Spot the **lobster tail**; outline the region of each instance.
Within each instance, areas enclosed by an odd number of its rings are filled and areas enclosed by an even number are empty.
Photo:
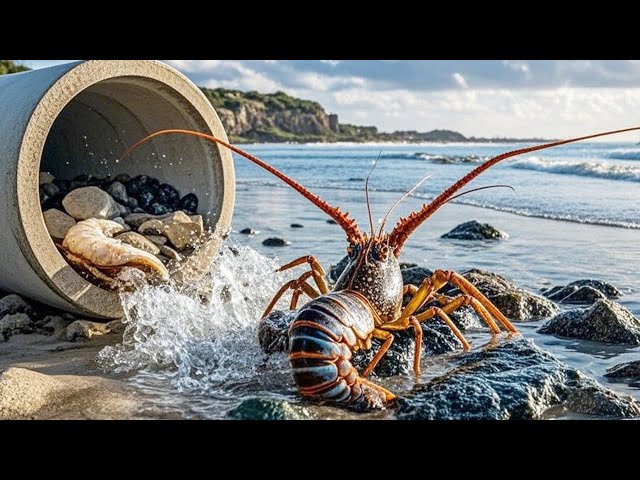
[[[636,130],[640,130],[640,126],[600,133],[564,140],[557,141],[530,147],[515,150],[501,154],[485,162],[471,171],[444,191],[430,203],[424,205],[420,211],[411,213],[408,217],[401,219],[397,224],[391,233],[389,242],[394,248],[395,255],[398,255],[408,237],[428,218],[436,211],[450,200],[452,196],[464,186],[470,182],[492,166],[504,160],[515,156],[575,142],[588,139]]]
[[[344,405],[357,410],[369,410],[373,408],[381,408],[396,397],[392,393],[360,376],[351,362],[352,349],[356,349],[370,334],[373,329],[373,321],[365,305],[350,292],[344,291],[330,294],[308,304],[299,312],[289,330],[290,346],[290,358],[295,382],[301,394],[305,397],[324,402]]]
[[[130,154],[134,150],[148,141],[160,135],[173,134],[180,134],[193,136],[217,143],[240,155],[274,175],[293,188],[328,215],[340,225],[347,235],[347,240],[352,243],[356,243],[362,240],[362,236],[354,219],[349,218],[348,213],[343,212],[338,208],[330,205],[319,197],[280,171],[254,156],[232,145],[227,142],[212,135],[189,130],[175,129],[168,129],[153,133],[142,139],[126,150],[119,160],[121,160]]]

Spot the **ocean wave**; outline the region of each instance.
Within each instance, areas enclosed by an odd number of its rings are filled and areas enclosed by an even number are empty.
[[[640,160],[640,149],[634,149],[622,148],[613,150],[607,154],[606,153],[606,158],[614,159],[629,160]]]
[[[576,223],[631,229],[640,229],[640,223],[632,221],[604,219],[600,218],[585,218],[570,214],[548,213],[534,211],[529,209],[506,206],[500,206],[470,199],[463,200],[454,200],[452,203],[462,204],[482,208],[505,212],[528,217],[539,218]]]
[[[640,182],[640,167],[631,165],[612,165],[604,162],[548,160],[538,157],[528,157],[530,158],[518,160],[513,162],[508,166],[518,169],[539,171],[551,173],[576,175],[613,180],[622,180],[636,182]]]

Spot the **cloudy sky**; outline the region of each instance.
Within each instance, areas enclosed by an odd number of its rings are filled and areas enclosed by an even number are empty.
[[[284,91],[292,95],[320,102],[329,113],[338,113],[341,122],[376,126],[383,131],[404,130],[426,131],[437,128],[454,129],[468,136],[563,137],[640,125],[640,61],[461,61],[419,61],[327,60],[309,61],[169,60],[168,62],[199,85],[265,92]],[[32,67],[38,68],[68,61],[35,61],[23,61]],[[638,134],[619,135],[616,140],[638,140]]]

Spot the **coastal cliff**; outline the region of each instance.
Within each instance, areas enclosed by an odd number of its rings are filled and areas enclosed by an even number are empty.
[[[362,126],[340,123],[337,114],[330,114],[317,102],[295,98],[283,92],[264,94],[253,91],[245,92],[236,90],[201,88],[205,95],[216,109],[231,140],[236,143],[259,142],[335,142],[339,141],[352,142],[517,142],[525,141],[538,142],[542,139],[488,138],[467,137],[457,131],[438,129],[426,132],[410,131],[379,132],[376,126]]]

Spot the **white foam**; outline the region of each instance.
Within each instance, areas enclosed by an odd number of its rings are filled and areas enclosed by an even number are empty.
[[[122,296],[126,327],[122,344],[112,347],[105,347],[98,355],[99,364],[105,369],[116,372],[165,370],[178,390],[206,392],[221,384],[255,377],[257,367],[264,357],[257,339],[257,325],[263,310],[281,285],[294,276],[294,272],[274,273],[278,264],[249,247],[235,246],[236,255],[226,246],[205,277],[189,286],[146,286]]]
[[[624,180],[636,182],[640,182],[640,166],[630,165],[614,165],[604,162],[580,161],[558,160],[550,160],[534,156],[527,158],[514,161],[509,164],[511,168],[540,171],[559,174],[568,174],[613,180]]]

